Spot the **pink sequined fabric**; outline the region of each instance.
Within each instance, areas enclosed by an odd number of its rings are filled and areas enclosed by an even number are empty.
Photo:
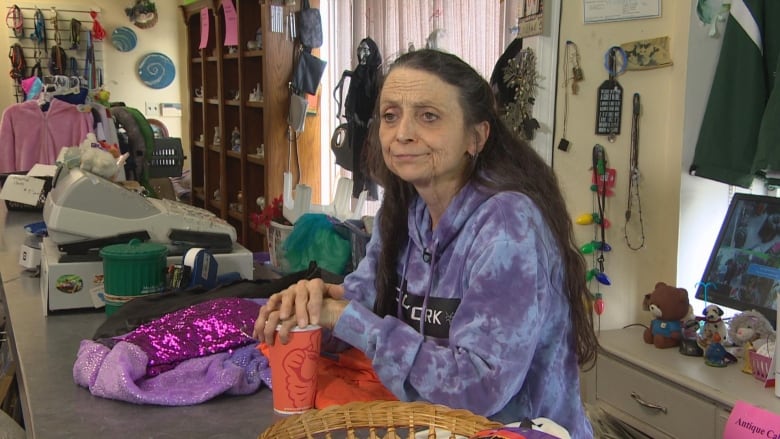
[[[260,305],[252,300],[237,298],[220,298],[194,305],[166,315],[156,320],[140,326],[128,334],[115,338],[138,346],[148,357],[147,376],[154,376],[174,367],[181,361],[226,351],[255,342],[250,336]]]

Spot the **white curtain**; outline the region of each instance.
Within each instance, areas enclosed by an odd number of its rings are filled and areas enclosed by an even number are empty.
[[[322,54],[328,61],[328,70],[323,83],[321,108],[323,145],[329,145],[330,136],[338,124],[333,93],[333,89],[345,70],[351,70],[357,63],[356,47],[362,39],[368,37],[376,42],[384,60],[388,64],[401,54],[406,52],[411,44],[416,48],[425,48],[427,38],[435,31],[440,36],[438,48],[456,54],[489,79],[494,65],[512,36],[508,28],[517,16],[515,5],[523,0],[321,0],[320,8],[323,15],[326,46],[322,48]],[[333,157],[328,148],[323,148],[323,200],[329,200],[337,178],[344,172],[333,163]]]

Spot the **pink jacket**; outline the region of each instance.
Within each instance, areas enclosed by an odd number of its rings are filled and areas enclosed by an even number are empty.
[[[80,112],[77,106],[57,99],[52,99],[48,111],[43,112],[36,101],[29,101],[9,106],[3,113],[0,125],[0,172],[28,171],[35,163],[54,164],[62,147],[78,146],[92,129],[93,118],[90,112]]]

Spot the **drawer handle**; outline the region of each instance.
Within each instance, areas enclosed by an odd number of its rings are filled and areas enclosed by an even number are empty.
[[[631,392],[631,396],[636,402],[645,407],[663,412],[665,414],[667,414],[667,408],[663,406],[653,403],[648,402],[643,399],[635,392]]]

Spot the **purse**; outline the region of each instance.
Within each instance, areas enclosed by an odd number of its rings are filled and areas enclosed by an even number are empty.
[[[325,69],[327,62],[320,59],[304,49],[302,49],[296,66],[294,70],[291,85],[293,92],[300,94],[307,93],[315,96]]]
[[[308,101],[306,97],[297,94],[293,92],[291,95],[288,117],[288,124],[299,133],[303,131],[305,127],[305,122],[308,106]]]
[[[322,23],[319,9],[311,8],[308,0],[303,0],[299,16],[299,26],[298,30],[300,37],[301,44],[308,48],[320,48],[323,42]]]
[[[353,169],[353,149],[349,138],[348,123],[341,123],[335,130],[331,138],[331,149],[335,156],[336,160],[336,164],[347,170],[352,171]]]

